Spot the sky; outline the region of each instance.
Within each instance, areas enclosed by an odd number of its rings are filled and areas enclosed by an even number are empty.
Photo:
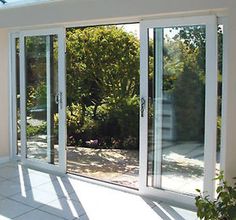
[[[116,25],[119,27],[123,26],[123,27],[127,32],[131,32],[135,34],[138,38],[139,40],[140,38],[140,24],[138,23],[134,23],[136,24],[130,24],[120,25]],[[178,32],[178,30],[175,30],[171,28],[164,28],[164,35],[169,37],[171,38],[175,36]],[[153,28],[149,30],[152,31],[148,33],[150,33],[150,38],[153,38],[153,31],[152,33]]]
[[[116,25],[119,27],[123,26],[124,28],[127,32],[131,32],[135,34],[138,38],[139,40],[140,36],[139,29],[140,24],[138,23],[134,23],[136,24],[132,24],[120,25]]]

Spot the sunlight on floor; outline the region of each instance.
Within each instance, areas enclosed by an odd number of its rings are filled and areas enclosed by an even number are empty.
[[[0,166],[0,219],[3,220],[11,219],[24,220],[32,219],[37,220],[54,220],[59,219],[73,220],[77,219],[88,220],[116,220],[121,219],[125,220],[133,219],[137,220],[141,219],[156,220],[163,219],[172,220],[176,219],[185,220],[192,220],[197,219],[195,213],[190,211],[170,206],[166,204],[149,200],[136,195],[123,192],[71,178],[66,175],[62,176],[58,176],[30,169],[15,163],[8,163]]]

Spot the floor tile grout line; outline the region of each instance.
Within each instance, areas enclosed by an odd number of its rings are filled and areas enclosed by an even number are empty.
[[[78,201],[70,199],[64,196],[62,197],[50,202],[49,203],[44,205],[37,208],[38,209],[41,211],[43,211],[47,213],[55,215],[59,217],[63,218],[65,217],[62,217],[58,215],[55,213],[47,212],[49,211],[45,210],[39,209],[45,206],[48,206],[49,204],[50,203],[55,202],[53,201],[59,200],[63,198],[67,200],[68,201],[74,202],[78,203],[82,205],[82,203]],[[80,217],[88,214],[86,212],[81,215],[78,216]],[[71,219],[64,218],[66,219],[67,220],[71,220]],[[72,218],[75,219],[79,217],[77,217]]]
[[[17,203],[21,205],[26,206],[30,208],[31,208],[31,209],[23,213],[12,218],[13,219],[14,219],[29,212],[33,211],[35,208],[31,206],[25,204],[21,202],[14,200],[10,198],[6,197],[5,199],[7,199]]]
[[[40,211],[54,216],[59,217],[65,220],[70,220],[72,219],[65,218],[60,216],[56,214],[53,214],[47,211],[39,209],[41,208],[35,208]]]
[[[64,196],[60,196],[58,195],[57,194],[58,198],[52,200],[46,203],[39,206],[40,207],[35,207],[30,205],[17,200],[11,197],[13,197],[21,193],[18,193],[13,195],[5,198],[8,198],[6,199],[12,200],[19,203],[24,204],[24,205],[29,206],[33,208],[39,208],[43,206],[48,205],[50,203],[62,198],[64,198]]]
[[[67,219],[58,215],[45,211],[40,209],[40,207],[46,206],[50,203],[55,201],[59,199],[59,198],[53,200],[47,203],[40,205],[42,206],[36,207],[31,206],[28,204],[26,204],[22,202],[16,200],[12,198],[8,198],[10,197],[6,198],[12,201],[16,202],[22,205],[27,206],[31,208],[32,208],[32,209],[22,214],[20,214],[20,215],[13,218],[14,219],[24,215],[28,213],[36,210],[47,213],[48,214],[58,217],[59,217],[66,220],[70,220],[71,219]]]
[[[24,215],[29,213],[35,210],[35,208],[32,209],[22,214],[18,215],[17,216],[13,218],[13,220]],[[24,205],[24,204],[23,203],[23,205]]]
[[[23,205],[28,206],[34,209],[36,208],[32,206],[19,201],[9,197],[6,198],[6,199],[16,202]]]
[[[28,187],[33,188],[38,187],[44,184],[46,184],[51,182],[53,181],[49,180],[46,182],[41,183],[38,185],[33,186],[26,184],[28,183],[25,184],[27,188]],[[17,183],[17,180],[12,180],[16,178],[18,176],[12,178],[6,179],[9,181],[15,183]],[[43,177],[42,175],[41,177]]]

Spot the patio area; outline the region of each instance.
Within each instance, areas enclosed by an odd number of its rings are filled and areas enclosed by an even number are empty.
[[[169,220],[175,219],[184,220],[193,220],[198,218],[194,212],[167,205],[161,202],[154,201],[132,194],[85,182],[79,180],[67,175],[61,176],[54,175],[27,168],[17,163],[12,162],[0,165],[0,220],[6,220],[10,219],[25,220],[33,219],[36,220],[40,219],[49,220],[58,220],[62,219],[71,220],[79,219],[83,220],[87,219],[94,220],[125,220],[133,219],[137,220],[141,219],[156,220],[162,219]]]

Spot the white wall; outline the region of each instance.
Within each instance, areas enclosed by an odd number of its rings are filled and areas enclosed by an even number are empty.
[[[228,72],[227,76],[224,80],[225,85],[224,90],[227,99],[224,103],[224,113],[225,121],[223,134],[224,140],[223,142],[226,147],[224,152],[225,156],[224,164],[226,175],[229,180],[232,176],[236,176],[236,168],[235,164],[236,154],[236,119],[235,115],[236,111],[236,45],[235,41],[236,37],[236,0],[65,0],[63,1],[54,3],[39,5],[32,7],[16,8],[4,10],[0,10],[0,28],[8,28],[51,24],[62,23],[76,22],[80,23],[85,21],[88,23],[93,23],[100,20],[109,21],[109,19],[116,20],[120,20],[124,18],[128,18],[132,21],[154,16],[170,16],[182,14],[190,15],[203,13],[206,14],[224,13],[228,15],[228,49],[227,54],[228,58],[227,62],[228,68]],[[0,75],[1,73],[0,90],[1,103],[0,110],[0,155],[7,155],[9,151],[7,125],[9,118],[7,107],[9,97],[7,91],[7,51],[6,33],[3,29],[0,33]]]

